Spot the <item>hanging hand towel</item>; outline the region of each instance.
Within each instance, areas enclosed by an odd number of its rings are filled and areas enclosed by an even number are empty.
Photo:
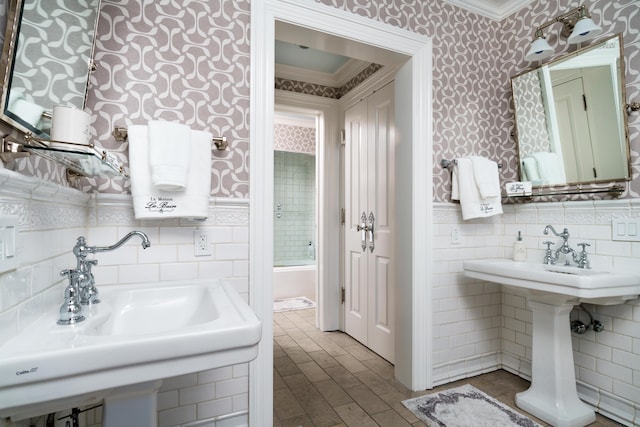
[[[191,131],[190,135],[191,145],[191,157],[186,190],[181,192],[171,191],[163,191],[156,188],[151,181],[149,158],[149,142],[148,127],[141,125],[128,126],[130,178],[135,217],[139,219],[162,218],[177,218],[202,219],[208,216],[209,201],[211,185],[211,144],[212,136],[209,132]]]
[[[486,199],[490,197],[493,198],[500,196],[501,191],[498,173],[498,168],[497,163],[481,156],[470,156],[469,158],[472,162],[473,175],[480,194],[481,198]]]
[[[186,187],[189,174],[191,146],[190,142],[191,130],[189,126],[181,124],[155,120],[148,123],[149,135],[149,158],[152,182],[155,187],[164,191],[183,191]]]
[[[483,198],[480,193],[479,189],[474,176],[473,163],[470,158],[458,158],[453,171],[452,182],[452,199],[460,201],[463,219],[464,220],[480,217],[487,217],[503,213],[500,196]]]

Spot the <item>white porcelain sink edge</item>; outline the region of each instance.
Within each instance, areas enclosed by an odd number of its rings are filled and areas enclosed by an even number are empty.
[[[632,273],[606,273],[589,275],[569,274],[552,271],[547,271],[542,263],[518,262],[507,259],[482,259],[464,261],[463,266],[466,276],[520,288],[533,292],[543,292],[577,298],[582,302],[591,302],[601,304],[618,304],[630,299],[636,298],[640,293],[640,274]]]
[[[242,298],[226,282],[202,282],[104,286],[100,289],[103,302],[95,306],[87,320],[74,326],[61,326],[57,324],[57,306],[20,334],[0,347],[0,417],[13,416],[33,410],[36,403],[45,408],[47,401],[65,399],[85,394],[90,399],[98,399],[111,388],[234,364],[247,362],[256,357],[258,343],[261,336],[261,323]],[[211,305],[201,307],[205,313],[192,324],[177,328],[148,333],[133,334],[105,332],[100,329],[115,311],[126,309],[126,305],[114,306],[112,296],[134,288],[143,291],[156,287],[164,291],[172,286],[206,286]]]

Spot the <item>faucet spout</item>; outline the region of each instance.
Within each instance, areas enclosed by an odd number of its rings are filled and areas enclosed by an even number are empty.
[[[142,245],[143,249],[149,248],[151,244],[146,234],[141,231],[131,231],[120,240],[113,245],[104,247],[87,246],[85,238],[82,236],[78,237],[77,242],[73,249],[74,254],[78,260],[78,269],[81,264],[88,254],[92,254],[111,251],[117,249],[134,236],[139,236],[142,241]]]
[[[106,252],[114,250],[118,248],[134,236],[139,236],[142,241],[142,248],[144,249],[149,248],[151,244],[147,236],[144,232],[135,230],[137,231],[131,231],[120,240],[113,245],[105,247],[90,247],[91,253],[95,253]]]

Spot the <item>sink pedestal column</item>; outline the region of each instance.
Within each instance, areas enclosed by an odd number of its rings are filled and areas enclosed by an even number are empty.
[[[102,427],[120,427],[125,426],[148,427],[157,427],[157,392],[160,388],[162,384],[162,380],[156,380],[118,388],[111,391],[104,399],[102,423]]]
[[[569,316],[574,304],[564,302],[552,303],[533,300],[529,296],[528,303],[533,312],[532,353],[532,380],[530,388],[526,391],[516,395],[516,402],[517,406],[556,427],[581,427],[593,423],[595,419],[595,411],[579,399],[576,386]]]

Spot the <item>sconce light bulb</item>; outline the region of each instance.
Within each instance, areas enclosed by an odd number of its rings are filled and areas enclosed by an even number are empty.
[[[568,39],[568,43],[573,44],[582,42],[587,41],[597,36],[602,33],[602,29],[588,16],[584,16],[577,21],[573,30],[571,34]]]
[[[525,60],[531,62],[544,59],[548,57],[553,53],[553,49],[542,35],[539,35],[532,43],[530,48],[525,56]]]

